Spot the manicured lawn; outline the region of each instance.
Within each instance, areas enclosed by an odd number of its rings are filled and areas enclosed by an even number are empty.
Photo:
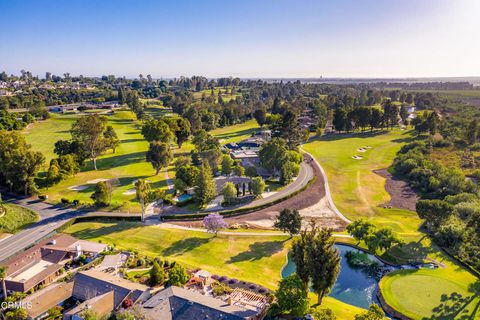
[[[111,244],[115,244],[117,248],[129,250],[137,250],[140,255],[146,255],[179,262],[190,268],[201,268],[216,274],[253,282],[275,290],[281,278],[281,270],[286,262],[286,255],[291,244],[286,235],[272,236],[218,235],[217,237],[201,232],[162,228],[157,226],[143,226],[139,223],[129,222],[110,223],[90,222],[81,222],[70,227],[65,231],[76,237]],[[353,319],[355,314],[362,312],[362,309],[349,305],[330,297],[325,297],[321,308],[331,308],[336,314],[338,319]],[[133,277],[137,274],[145,274],[149,271],[133,271],[128,275]],[[312,305],[316,303],[316,298],[312,293],[311,297]]]
[[[74,177],[65,180],[56,185],[40,191],[49,196],[49,201],[58,202],[62,197],[72,200],[77,199],[84,203],[92,203],[90,197],[94,190],[94,184],[87,182],[99,179],[116,179],[112,194],[112,205],[106,210],[117,210],[137,212],[141,209],[135,198],[135,194],[126,192],[134,188],[133,184],[137,179],[142,178],[151,181],[152,187],[166,189],[166,180],[164,170],[155,177],[154,170],[145,160],[145,155],[148,148],[148,143],[140,133],[141,124],[130,111],[118,111],[108,117],[108,124],[113,126],[121,142],[115,153],[109,150],[97,160],[98,170],[94,171],[91,161],[87,160],[84,168]],[[43,170],[48,170],[48,165],[51,159],[56,157],[53,151],[55,142],[59,140],[67,140],[71,138],[70,131],[72,124],[81,116],[74,114],[68,115],[53,115],[51,119],[33,124],[25,133],[26,141],[32,145],[33,150],[42,152],[47,159]],[[258,126],[253,119],[245,123],[214,130],[211,133],[226,142],[239,141],[249,137]],[[181,149],[174,149],[175,154],[188,154],[193,147],[190,142],[186,142]],[[162,115],[165,109],[160,106],[152,106],[146,111]],[[168,168],[170,178],[175,178],[174,166]],[[75,186],[85,186],[88,188],[81,190],[71,190]]]
[[[478,279],[458,265],[434,245],[419,229],[421,221],[415,212],[398,209],[385,209],[379,206],[389,200],[391,196],[384,190],[385,179],[374,173],[373,170],[389,167],[401,146],[411,140],[410,132],[394,130],[384,134],[372,134],[368,133],[328,136],[305,144],[304,149],[315,157],[325,169],[334,201],[337,207],[350,219],[368,218],[378,226],[388,226],[393,228],[405,243],[403,246],[396,246],[381,256],[387,260],[398,263],[405,263],[416,261],[433,260],[446,266],[435,270],[427,269],[414,272],[399,272],[382,280],[382,293],[384,290],[387,302],[400,311],[416,319],[440,315],[435,307],[440,305],[442,296],[450,297],[456,293],[466,296],[470,287],[478,285]],[[473,311],[478,302],[472,302],[465,310]],[[359,152],[358,149],[367,146],[372,147],[365,152]],[[355,240],[341,238],[342,242],[356,243]],[[351,157],[355,155],[363,156],[359,161]],[[480,315],[476,315],[468,319],[478,319]],[[450,316],[438,319],[454,319]]]
[[[238,92],[233,95],[230,94],[232,86],[228,86],[228,94],[226,93],[226,89],[223,87],[217,87],[213,89],[213,93],[216,101],[218,102],[218,93],[221,92],[222,94],[222,98],[224,102],[228,102],[232,99],[236,99],[237,96],[241,96],[241,93],[238,93]],[[198,92],[194,92],[193,95],[195,99],[200,100],[203,94],[207,97],[211,96],[212,90],[210,89],[206,89]]]
[[[390,197],[384,188],[385,179],[373,172],[373,170],[386,168],[390,166],[397,152],[403,145],[411,140],[411,135],[410,131],[392,130],[382,134],[378,132],[335,135],[328,136],[317,139],[304,145],[303,149],[313,155],[325,169],[334,201],[339,210],[351,220],[362,218],[369,218],[378,225],[391,227],[396,231],[412,238],[419,238],[418,226],[421,222],[416,213],[407,210],[395,209],[385,209],[378,206],[389,201]],[[368,146],[372,147],[363,153],[357,150]],[[358,160],[351,157],[356,155],[364,158]]]
[[[3,206],[6,210],[5,214],[0,218],[0,234],[3,232],[14,233],[18,231],[39,219],[39,217],[37,213],[31,210],[25,209],[25,208],[10,204],[3,204]]]
[[[201,268],[217,274],[257,283],[272,289],[276,287],[281,276],[280,272],[286,260],[286,256],[290,242],[287,236],[265,236],[219,235],[215,237],[208,233],[162,228],[155,226],[142,226],[137,223],[77,223],[65,231],[78,238],[96,240],[105,243],[113,244],[122,249],[135,249],[141,254],[153,257],[161,256],[169,260],[175,260],[191,268]]]
[[[480,282],[473,283],[475,280],[472,275],[470,280],[463,277],[452,277],[452,273],[446,269],[440,268],[436,270],[405,270],[387,276],[383,278],[380,284],[383,295],[390,305],[404,314],[414,319],[420,319],[435,316],[435,319],[480,319]]]
[[[212,135],[216,137],[220,140],[221,146],[231,142],[239,142],[245,139],[250,137],[259,127],[255,120],[248,120],[246,122],[234,125],[216,129],[209,132]],[[177,148],[173,150],[176,155],[184,155],[188,156],[194,148],[194,146],[189,140],[182,145],[182,148]]]
[[[336,316],[336,319],[354,319],[355,315],[365,312],[365,310],[349,304],[347,304],[334,298],[333,298],[327,296],[323,298],[322,305],[318,308],[328,308],[332,310]],[[313,307],[316,307],[317,300],[317,296],[311,292],[309,294],[310,305]]]
[[[109,125],[113,126],[121,142],[115,153],[109,150],[106,154],[100,157],[97,161],[98,170],[94,170],[90,160],[86,160],[86,165],[79,174],[74,177],[65,180],[47,190],[41,191],[49,196],[49,201],[58,201],[62,198],[77,199],[84,203],[92,203],[90,198],[95,185],[87,182],[97,179],[117,179],[112,194],[112,208],[120,207],[124,211],[139,211],[139,204],[135,200],[135,194],[123,194],[134,187],[133,182],[140,178],[148,179],[153,187],[166,188],[166,179],[163,171],[156,176],[153,168],[145,160],[145,154],[148,148],[148,144],[140,133],[140,124],[132,113],[128,111],[119,111],[111,116],[107,116]],[[57,115],[48,120],[37,123],[26,132],[26,138],[35,150],[41,151],[47,158],[46,164],[55,156],[53,152],[55,142],[61,139],[71,139],[69,131],[73,123],[80,116],[76,115]],[[70,190],[71,186],[88,186],[88,188],[80,191]],[[172,172],[168,173],[173,176]]]
[[[209,132],[219,139],[222,145],[232,142],[240,142],[240,141],[250,137],[259,127],[255,120],[248,120],[246,122],[213,130]]]

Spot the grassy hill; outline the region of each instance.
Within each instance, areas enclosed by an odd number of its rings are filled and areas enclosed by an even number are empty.
[[[5,203],[1,205],[3,209],[0,210],[0,233],[14,233],[18,231],[39,219],[39,217],[37,213],[31,210],[25,208],[10,204],[5,204]]]

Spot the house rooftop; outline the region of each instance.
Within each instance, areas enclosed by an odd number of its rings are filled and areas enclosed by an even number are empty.
[[[75,283],[73,293],[74,297],[81,300],[88,300],[99,295],[102,295],[110,291],[114,290],[114,302],[115,308],[117,307],[128,297],[134,302],[148,298],[150,295],[150,291],[148,286],[130,281],[102,271],[92,269],[90,270],[78,272],[75,276]]]
[[[258,153],[255,151],[245,150],[241,150],[243,151],[236,151],[232,152],[232,156],[236,159],[252,158],[256,158],[258,157]]]
[[[30,308],[26,308],[28,315],[32,318],[38,317],[46,312],[51,308],[56,306],[62,302],[66,300],[72,296],[73,288],[73,281],[68,283],[58,283],[54,284],[36,292],[22,300],[23,304],[31,303],[32,307]]]
[[[92,310],[100,318],[101,318],[111,313],[114,309],[114,292],[113,290],[85,301],[73,308],[65,312],[62,319],[75,319],[74,315],[82,314],[86,309]]]
[[[150,319],[175,320],[189,320],[194,319],[199,320],[208,319],[229,320],[256,319],[259,314],[255,311],[236,305],[231,305],[219,299],[203,295],[194,290],[189,290],[182,288],[173,286],[163,289],[145,303],[142,306],[143,313]]]

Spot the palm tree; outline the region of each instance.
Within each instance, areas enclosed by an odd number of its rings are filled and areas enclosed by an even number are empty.
[[[2,286],[4,298],[5,300],[7,297],[7,293],[5,280],[6,274],[6,267],[0,266],[0,279],[2,283]]]
[[[136,194],[137,200],[139,200],[141,205],[141,221],[144,222],[144,218],[145,210],[144,206],[145,204],[145,198],[149,189],[149,186],[147,182],[143,179],[138,179],[135,184]]]

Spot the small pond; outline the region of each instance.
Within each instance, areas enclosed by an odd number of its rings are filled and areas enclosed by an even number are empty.
[[[345,245],[334,245],[339,251],[341,258],[341,262],[340,271],[336,282],[329,296],[333,297],[341,301],[361,308],[368,309],[369,305],[373,303],[379,303],[375,293],[378,283],[377,279],[361,268],[354,268],[348,264],[345,255],[348,251],[361,252],[361,251]],[[282,269],[282,279],[295,272],[295,264],[289,257],[287,265]],[[368,254],[369,259],[376,262],[381,266],[385,265],[373,255]]]

